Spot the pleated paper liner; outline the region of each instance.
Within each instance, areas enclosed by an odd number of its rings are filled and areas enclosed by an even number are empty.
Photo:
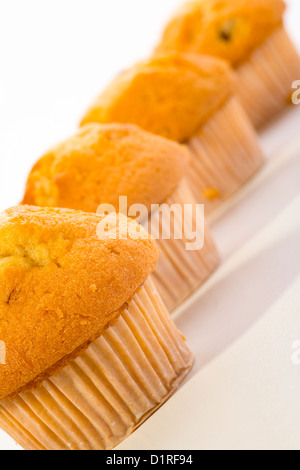
[[[237,95],[255,127],[260,128],[287,106],[288,102],[291,104],[292,86],[293,81],[300,79],[300,59],[296,50],[284,28],[280,27],[253,53],[247,61],[237,69],[238,78]]]
[[[212,117],[202,128],[198,134],[188,142],[188,147],[192,155],[188,181],[197,202],[205,204],[205,213],[209,214],[216,209],[227,199],[243,186],[248,180],[254,176],[264,163],[264,157],[256,133],[239,101],[235,98],[231,98]]]
[[[36,390],[20,393],[17,397],[0,401],[0,426],[26,450],[97,450],[112,449],[135,430],[174,393],[191,369],[193,364],[193,357],[188,349],[182,336],[171,319],[152,282],[149,278],[130,303],[129,307],[109,329],[84,352],[56,375],[46,380]]]
[[[161,208],[161,215],[157,212],[153,212],[149,218],[149,224],[147,228],[149,232],[156,239],[160,252],[160,258],[156,268],[152,276],[157,289],[169,311],[173,311],[178,306],[206,281],[219,265],[220,259],[211,234],[208,228],[203,225],[203,217],[196,217],[196,201],[188,187],[187,183],[184,179],[180,186]],[[204,240],[204,246],[200,249],[189,251],[186,244],[191,242],[186,235],[192,232],[197,232],[198,240]],[[174,225],[170,228],[171,239],[162,239],[162,233],[167,233],[170,225],[169,208],[174,205],[176,209],[174,212]],[[180,239],[175,239],[174,234],[177,233]],[[159,230],[153,230],[153,227],[159,227]]]

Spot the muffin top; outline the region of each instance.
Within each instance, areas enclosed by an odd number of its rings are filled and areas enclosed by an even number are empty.
[[[234,80],[233,75],[227,63],[217,58],[195,54],[172,54],[154,56],[150,60],[140,63],[118,76],[100,96],[87,113],[82,123],[95,122],[103,123],[114,122],[131,123],[155,134],[183,143],[193,136],[207,119],[222,105],[234,90]]]
[[[54,148],[35,165],[29,177],[23,203],[33,205],[53,207],[64,207],[91,212],[95,212],[100,204],[111,204],[119,211],[119,196],[128,196],[128,206],[135,204],[145,204],[149,211],[151,204],[158,204],[164,202],[177,187],[180,181],[184,176],[188,166],[188,153],[186,149],[176,143],[144,131],[134,125],[114,124],[90,124],[81,128],[78,134]]]
[[[282,23],[282,19],[286,4],[281,0],[193,0],[186,3],[169,23],[165,30],[161,43],[158,48],[159,52],[168,51],[189,52],[209,54],[225,59],[234,65],[246,60],[253,49],[259,46],[272,32],[278,26]]]
[[[142,228],[121,214],[117,219],[120,223],[110,224],[99,232],[99,223],[103,224],[103,218],[77,211],[58,209],[44,209],[27,206],[20,206],[8,210],[0,215],[0,339],[6,346],[6,365],[0,365],[0,399],[32,386],[54,373],[98,337],[122,312],[128,302],[154,269],[159,253],[154,242]]]

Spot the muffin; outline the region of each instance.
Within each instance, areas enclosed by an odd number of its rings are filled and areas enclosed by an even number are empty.
[[[193,360],[182,336],[176,328],[149,277],[157,262],[158,252],[155,243],[137,223],[120,214],[114,227],[109,226],[102,239],[97,236],[97,225],[104,220],[100,216],[72,210],[20,206],[8,210],[0,216],[0,296],[0,337],[6,348],[5,365],[0,365],[0,426],[27,450],[94,450],[111,449],[125,438],[170,397],[192,368]]]
[[[89,110],[83,120],[82,124],[93,122],[105,123],[112,122],[128,122],[138,125],[146,130],[186,145],[192,154],[188,182],[198,203],[205,204],[206,213],[211,212],[234,193],[258,171],[263,163],[263,155],[254,129],[235,95],[235,76],[226,62],[217,58],[195,54],[171,54],[156,56],[147,61],[138,64],[128,71],[120,75],[102,94]]]
[[[133,125],[121,124],[90,124],[81,128],[77,134],[53,149],[35,165],[28,179],[23,204],[51,207],[63,207],[90,212],[105,212],[107,203],[114,210],[134,218],[138,216],[140,221],[156,240],[161,252],[159,262],[153,276],[157,288],[169,310],[172,311],[210,276],[219,264],[219,257],[209,230],[204,228],[203,218],[197,217],[195,200],[183,178],[187,172],[189,156],[185,148],[174,142],[147,132]],[[198,239],[205,242],[196,249],[186,250],[188,241],[184,235],[191,233],[196,225]],[[170,206],[175,208],[175,225],[171,225]],[[186,203],[191,205],[192,213],[185,216]],[[121,196],[127,198],[125,208],[119,200]],[[169,237],[163,236],[169,230]]]
[[[170,22],[166,28],[161,42],[157,50],[161,52],[173,51],[182,52],[188,52],[212,55],[226,60],[234,67],[238,78],[236,91],[239,99],[255,127],[259,128],[281,111],[291,102],[292,83],[300,77],[300,60],[297,52],[284,28],[283,21],[283,14],[285,10],[285,3],[281,0],[194,0],[186,3]]]

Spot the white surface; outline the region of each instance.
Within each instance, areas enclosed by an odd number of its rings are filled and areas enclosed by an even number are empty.
[[[299,392],[300,384],[299,366],[294,365],[292,361],[293,350],[292,346],[295,341],[299,341],[300,324],[299,303],[300,277],[295,281],[274,304],[255,327],[232,347],[192,379],[155,415],[140,429],[118,448],[124,450],[141,449],[158,450],[162,449],[185,450],[194,449],[209,450],[299,450],[300,414]],[[290,220],[293,210],[300,211],[300,197],[293,205],[278,224],[279,231],[284,218]],[[298,239],[300,234],[300,223],[298,223]]]
[[[300,276],[300,193],[299,189],[300,173],[300,139],[272,162],[260,177],[245,190],[241,201],[226,216],[215,223],[214,230],[220,244],[227,253],[228,257],[218,271],[200,291],[176,314],[176,322],[185,335],[196,356],[196,362],[193,372],[184,386],[174,397],[132,436],[121,445],[118,449],[224,449],[228,450],[249,449],[300,449],[299,438],[300,409],[298,397],[300,386],[299,368],[292,363],[293,343],[300,340],[300,305],[299,298]],[[231,238],[228,234],[229,229],[238,225],[248,224],[250,234],[255,226],[255,233],[240,247],[240,240],[235,233],[236,250],[232,247]],[[276,197],[267,204],[265,198],[272,190],[273,185],[281,174],[291,184],[279,187],[285,204]],[[295,194],[295,182],[298,182],[298,194]],[[265,218],[261,217],[262,206]]]
[[[122,448],[197,448],[300,447],[294,436],[299,436],[300,413],[295,397],[299,391],[298,369],[289,362],[291,342],[300,339],[298,303],[299,248],[299,209],[300,153],[291,142],[300,131],[300,107],[294,107],[262,134],[261,139],[269,161],[264,171],[249,185],[214,223],[213,230],[224,261],[223,266],[176,319],[196,355],[196,366],[189,380],[177,395],[123,444]],[[147,3],[136,0],[53,0],[47,3],[36,0],[0,0],[0,210],[20,202],[27,174],[33,164],[49,146],[73,133],[86,107],[110,79],[120,71],[151,52],[158,39],[160,30],[180,0],[153,0]],[[300,50],[300,0],[291,0],[287,20],[288,29]],[[17,448],[8,437],[0,432],[0,450]],[[276,414],[281,420],[275,423]]]

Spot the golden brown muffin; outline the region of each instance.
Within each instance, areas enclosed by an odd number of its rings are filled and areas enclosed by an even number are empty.
[[[146,209],[142,214],[142,223],[150,222],[146,230],[152,229],[159,236],[159,220],[152,224],[156,217],[161,217],[166,225],[165,234],[170,230],[170,217],[163,208],[159,211],[152,210],[154,205],[165,203],[167,209],[177,203],[183,213],[185,203],[196,204],[188,188],[184,189],[184,178],[188,171],[189,154],[184,146],[144,131],[134,125],[116,124],[105,125],[96,123],[84,126],[76,135],[53,149],[36,164],[29,176],[23,203],[44,206],[66,207],[93,212],[101,205],[110,204],[116,211],[125,212],[135,204],[143,204]],[[208,228],[206,234],[205,247],[201,250],[187,252],[184,237],[173,244],[170,231],[170,239],[157,241],[161,252],[160,261],[153,276],[157,288],[170,312],[207,279],[216,268],[219,262],[219,257]],[[176,218],[178,225],[177,233],[188,225],[181,222],[183,215]],[[127,207],[119,207],[119,196],[127,196]],[[199,237],[202,230],[201,226],[198,230]],[[124,215],[131,215],[130,211]]]
[[[256,48],[282,23],[282,19],[286,4],[281,0],[194,0],[184,4],[166,28],[161,42],[158,48],[158,52],[174,51],[210,54],[227,60],[234,65],[246,60],[251,52]]]
[[[103,93],[88,112],[83,122],[109,122],[118,121],[135,123],[144,129],[172,139],[180,143],[184,143],[191,152],[189,183],[198,203],[205,204],[206,213],[213,211],[242,186],[260,169],[263,163],[263,154],[252,125],[237,99],[234,89],[236,85],[234,73],[226,62],[211,56],[192,54],[171,53],[154,57],[147,62],[140,63],[116,79]]]
[[[146,232],[142,231],[139,238],[134,240],[127,236],[123,239],[114,240],[107,231],[107,238],[99,239],[96,232],[97,226],[101,219],[95,215],[70,210],[54,209],[21,206],[7,210],[0,218],[0,337],[6,347],[6,365],[0,366],[0,399],[17,391],[30,383],[42,380],[98,337],[122,312],[131,298],[152,272],[158,259],[158,250]],[[132,220],[128,224],[136,224]]]
[[[144,131],[133,125],[111,124],[107,125],[91,124],[82,128],[77,134],[51,150],[35,165],[29,177],[23,203],[42,206],[55,207],[66,207],[95,213],[100,203],[112,204],[115,208],[119,208],[119,195],[127,196],[129,206],[139,203],[146,205],[149,211],[151,204],[158,204],[166,200],[173,192],[186,172],[188,164],[188,153],[185,148],[172,142]]]
[[[0,332],[2,356],[0,366],[0,426],[26,450],[111,450],[138,427],[175,392],[192,368],[193,357],[160,298],[149,276],[157,261],[158,250],[149,236],[138,224],[122,215],[117,215],[115,220],[77,211],[23,206],[10,209],[0,215]],[[107,228],[99,232],[99,223]]]
[[[283,19],[286,4],[281,0],[198,0],[186,2],[166,28],[157,52],[162,53],[178,52],[208,54],[227,60],[234,67],[236,75],[236,96],[242,105],[255,128],[259,129],[277,115],[291,103],[291,91],[293,82],[300,74],[300,57],[284,26]]]
[[[193,54],[175,54],[171,54],[155,56],[147,61],[138,64],[115,79],[111,84],[100,96],[92,106],[83,119],[82,124],[93,122],[104,123],[116,122],[136,124],[146,130],[181,143],[187,141],[200,127],[226,100],[233,93],[234,79],[229,66],[222,60],[207,56],[201,56]]]

